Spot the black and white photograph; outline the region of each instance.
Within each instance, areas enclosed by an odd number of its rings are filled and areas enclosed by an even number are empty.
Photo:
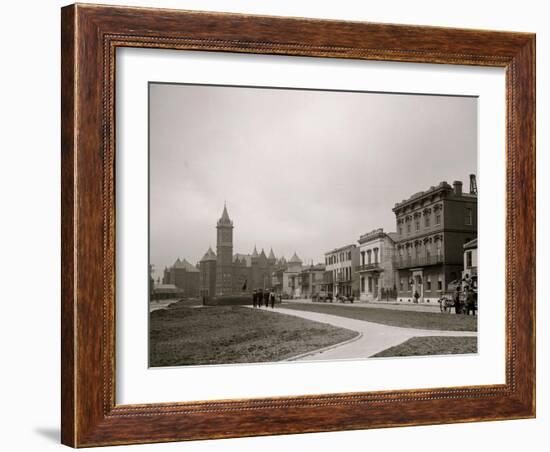
[[[477,202],[478,108],[476,96],[460,96],[236,86],[149,83],[149,367],[346,360],[477,353],[478,341]]]

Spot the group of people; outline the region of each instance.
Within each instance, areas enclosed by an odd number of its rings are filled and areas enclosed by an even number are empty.
[[[267,289],[266,290],[258,289],[253,291],[252,297],[253,299],[253,307],[261,307],[263,303],[263,305],[268,308],[270,303],[272,308],[274,308],[276,297],[275,293],[271,290]]]
[[[466,285],[463,289],[462,294],[461,293],[460,286],[457,287],[453,297],[455,312],[458,314],[464,314],[469,315],[470,311],[475,316],[477,307],[475,299],[476,295],[470,287]]]

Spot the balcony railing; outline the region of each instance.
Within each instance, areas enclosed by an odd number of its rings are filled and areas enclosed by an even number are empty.
[[[382,269],[380,262],[375,262],[368,264],[360,265],[356,268],[358,272],[367,271],[381,271]]]
[[[398,269],[402,269],[406,268],[428,266],[443,263],[443,255],[433,255],[431,256],[423,256],[413,257],[411,256],[398,258],[394,260],[394,267]]]

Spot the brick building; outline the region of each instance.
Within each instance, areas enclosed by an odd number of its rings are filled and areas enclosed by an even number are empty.
[[[396,233],[386,233],[381,229],[377,229],[361,236],[358,241],[359,245],[359,264],[357,268],[359,275],[359,279],[360,301],[374,301],[388,298],[390,293],[396,288],[396,272],[394,268]]]
[[[398,273],[397,278],[398,301],[414,301],[414,294],[418,293],[420,302],[434,302],[438,300],[442,292],[446,290],[449,283],[460,278],[463,267],[463,245],[477,237],[477,195],[473,186],[468,194],[462,191],[462,182],[456,180],[452,186],[445,182],[413,195],[408,199],[396,204],[393,209],[396,219],[397,231],[395,267]]]
[[[164,271],[162,283],[166,285],[170,284],[182,290],[184,297],[195,297],[199,296],[200,282],[200,274],[199,269],[184,259],[177,258],[173,265],[164,269]]]
[[[251,254],[234,253],[233,246],[233,233],[234,225],[228,214],[227,208],[225,205],[222,214],[216,225],[217,237],[216,254],[210,247],[199,263],[200,277],[200,295],[208,297],[229,295],[248,294],[257,289],[267,289],[272,288],[274,271],[281,269],[285,265],[283,260],[278,260],[271,249],[268,256],[263,249],[259,254],[255,246]]]

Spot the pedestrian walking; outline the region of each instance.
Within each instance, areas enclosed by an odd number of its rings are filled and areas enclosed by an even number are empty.
[[[269,290],[266,290],[264,293],[264,304],[266,308],[269,307],[269,297],[270,293]]]
[[[257,292],[257,303],[258,307],[260,307],[262,306],[263,298],[263,290],[261,289],[260,288]]]
[[[418,304],[418,301],[420,297],[420,293],[419,295],[418,291],[415,291],[414,296],[414,301],[415,299],[414,303]]]
[[[270,293],[271,308],[274,309],[275,301],[275,294],[272,290]]]
[[[254,289],[252,295],[253,303],[253,307],[256,308],[257,306],[257,291],[255,290]]]

